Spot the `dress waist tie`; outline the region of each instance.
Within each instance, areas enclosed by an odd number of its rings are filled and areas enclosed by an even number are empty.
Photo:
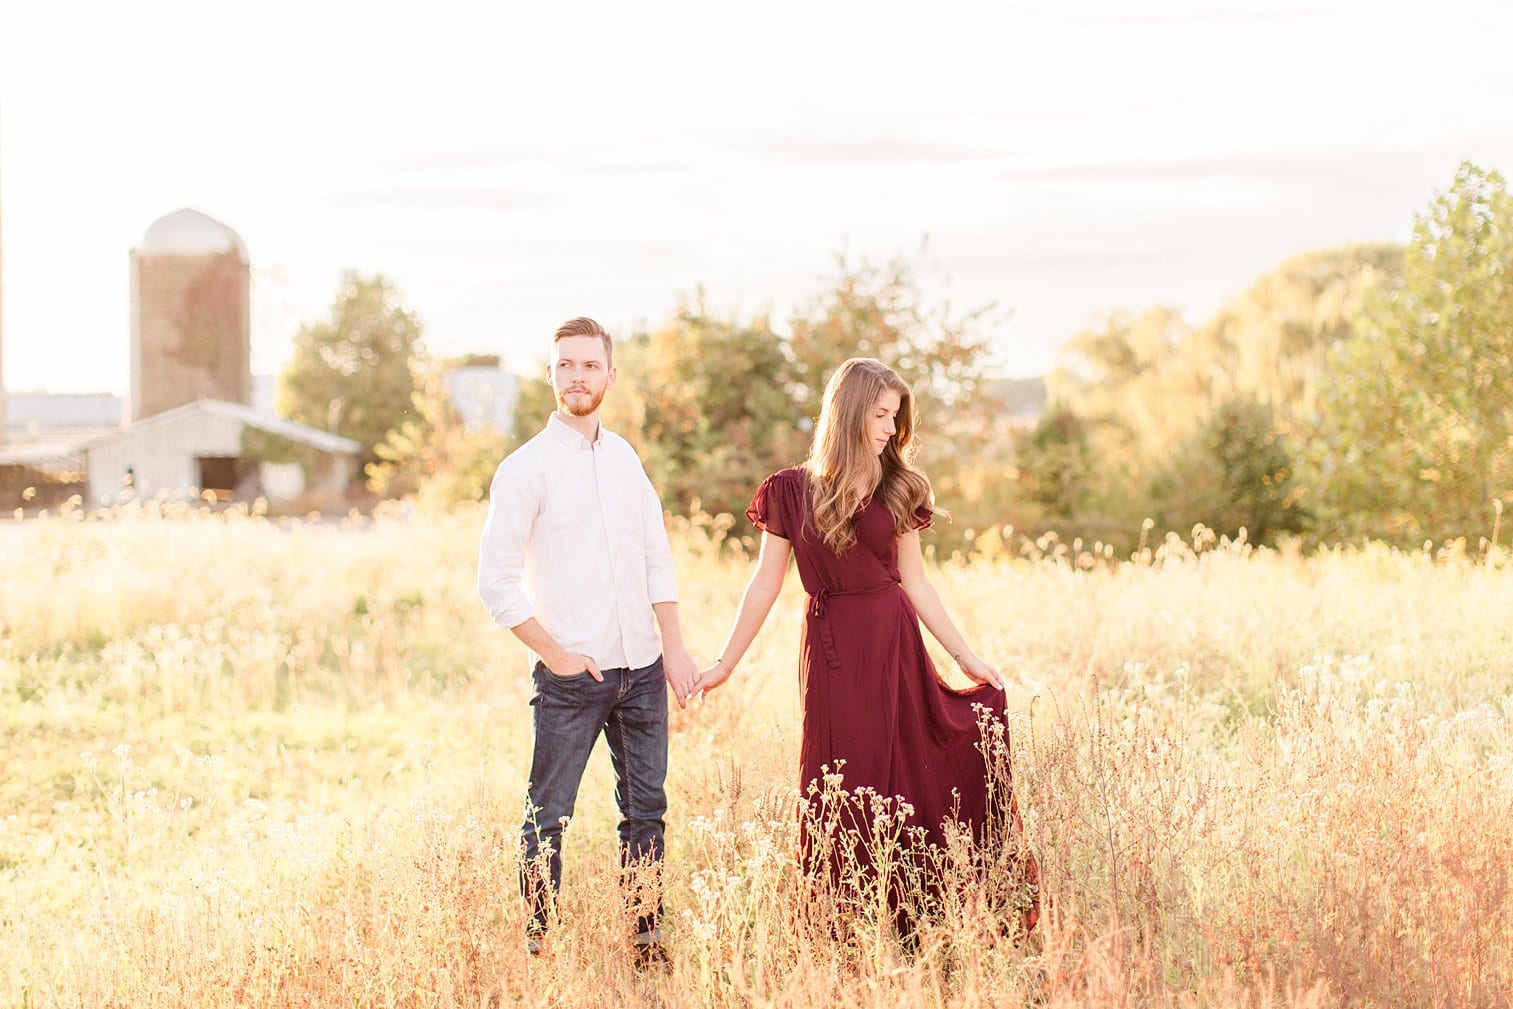
[[[848,590],[837,590],[822,587],[819,591],[809,597],[809,614],[815,618],[822,619],[826,616],[828,600],[835,597],[867,596],[876,595],[899,587],[900,583],[896,581],[889,581],[879,585],[862,589]]]

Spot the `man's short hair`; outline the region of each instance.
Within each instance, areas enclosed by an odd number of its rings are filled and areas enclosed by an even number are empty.
[[[613,355],[612,336],[596,321],[587,317],[575,317],[559,326],[553,337],[554,344],[564,338],[582,336],[598,336],[602,341],[604,346],[607,366],[613,366]]]

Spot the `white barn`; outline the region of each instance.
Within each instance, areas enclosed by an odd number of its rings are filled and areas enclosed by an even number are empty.
[[[355,441],[309,427],[239,404],[202,399],[139,421],[128,428],[90,442],[85,449],[89,502],[102,503],[117,500],[128,487],[137,496],[169,495],[187,497],[211,491],[220,499],[263,497],[277,507],[305,498],[339,498],[354,477],[361,446]],[[248,453],[249,440],[265,447],[260,452]]]
[[[466,430],[474,432],[491,429],[507,435],[513,432],[513,414],[519,393],[519,377],[496,366],[474,366],[456,367],[446,373],[445,382],[449,396],[454,406],[462,416]]]

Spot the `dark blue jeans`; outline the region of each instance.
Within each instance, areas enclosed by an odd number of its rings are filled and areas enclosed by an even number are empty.
[[[572,815],[585,766],[601,732],[607,738],[617,783],[616,797],[621,817],[618,830],[622,875],[635,919],[636,938],[642,942],[659,940],[658,919],[662,909],[660,877],[667,803],[664,787],[668,749],[668,712],[662,659],[642,669],[604,669],[601,683],[586,673],[560,678],[538,663],[533,671],[534,750],[522,834],[521,889],[531,916],[529,931],[538,935],[546,930],[557,891],[561,883],[563,826]]]

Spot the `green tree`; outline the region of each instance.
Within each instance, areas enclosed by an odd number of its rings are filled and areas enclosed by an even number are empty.
[[[617,419],[643,450],[649,474],[662,491],[667,507],[684,512],[696,503],[706,512],[741,514],[760,480],[775,469],[798,462],[806,448],[807,434],[793,406],[790,390],[790,365],[783,342],[763,315],[745,321],[709,313],[700,294],[683,304],[665,326],[636,338],[626,349],[620,380],[635,394],[620,398],[606,414],[606,424]]]
[[[1150,474],[1169,464],[1176,446],[1194,434],[1213,407],[1215,368],[1209,351],[1179,312],[1162,306],[1139,313],[1114,313],[1075,336],[1062,350],[1058,366],[1046,380],[1052,398],[1077,418],[1091,458],[1096,460],[1097,473],[1080,500],[1081,508],[1076,515],[1059,517],[1053,524],[1062,535],[1078,534],[1124,546],[1134,544],[1143,521],[1161,509],[1150,497]]]
[[[1201,329],[1201,338],[1213,358],[1220,395],[1246,398],[1270,407],[1280,430],[1293,434],[1316,425],[1319,415],[1319,388],[1331,347],[1349,339],[1366,295],[1395,279],[1401,272],[1404,247],[1389,242],[1314,251],[1290,257],[1225,305]]]
[[[1301,533],[1306,529],[1309,517],[1301,504],[1302,493],[1296,479],[1295,453],[1278,429],[1269,406],[1239,397],[1221,405],[1193,435],[1183,441],[1170,464],[1153,477],[1148,494],[1157,528],[1185,532],[1200,522],[1221,535],[1235,536],[1243,528],[1250,543],[1272,543],[1279,535]]]
[[[873,357],[896,369],[910,384],[927,425],[948,411],[960,423],[966,412],[980,419],[989,412],[978,392],[987,375],[989,340],[981,330],[991,305],[957,316],[947,306],[928,303],[909,262],[900,258],[880,267],[865,261],[854,267],[842,256],[836,261],[840,273],[828,290],[792,320],[789,347],[791,362],[790,391],[800,415],[817,420],[825,384],[834,368],[849,357]]]
[[[1495,498],[1513,504],[1513,201],[1500,174],[1465,163],[1451,184],[1417,220],[1400,279],[1381,288],[1369,301],[1355,334],[1334,353],[1314,459],[1328,531],[1341,536],[1379,536],[1402,542],[1476,535],[1490,528]]]
[[[1141,313],[1116,313],[1070,340],[1048,382],[1052,395],[1085,421],[1092,456],[1098,460],[1099,480],[1084,502],[1085,510],[1062,527],[1120,542],[1133,536],[1147,516],[1165,528],[1186,529],[1199,520],[1227,532],[1244,525],[1254,540],[1266,538],[1260,530],[1295,531],[1307,520],[1302,500],[1311,484],[1293,458],[1279,459],[1320,423],[1320,392],[1331,346],[1351,337],[1354,318],[1367,294],[1400,273],[1401,249],[1390,245],[1361,245],[1301,254],[1285,261],[1199,326],[1190,325],[1174,310],[1157,307]],[[1224,464],[1218,440],[1224,431],[1245,433],[1242,444],[1259,453],[1256,474],[1287,472],[1289,506],[1274,515],[1262,503],[1270,492],[1237,472],[1234,458]],[[1274,427],[1270,433],[1254,427],[1264,419]]]
[[[410,498],[427,505],[443,507],[485,499],[495,469],[507,451],[508,436],[491,428],[470,432],[446,389],[444,367],[430,361],[417,369],[418,388],[412,395],[412,410],[374,449],[377,461],[366,466],[369,488],[381,496]]]
[[[539,433],[555,408],[555,399],[550,384],[543,373],[520,377],[515,405],[512,414],[512,430],[507,441],[507,448],[511,451]],[[623,390],[619,387],[609,394],[606,406],[621,395]],[[616,364],[619,365],[621,356],[617,345]],[[611,424],[611,430],[620,430]]]
[[[1086,425],[1072,410],[1058,404],[1047,410],[1034,427],[1017,433],[1014,439],[1014,454],[1022,500],[1038,508],[1036,525],[1048,527],[1068,523],[1085,514],[1092,497],[1093,469]]]
[[[346,273],[338,290],[328,319],[302,326],[295,338],[295,354],[280,378],[279,412],[290,419],[354,439],[361,444],[364,465],[379,461],[374,448],[409,415],[417,386],[416,367],[422,352],[420,319],[400,305],[396,290],[381,276],[365,278],[355,272]]]
[[[1194,331],[1177,311],[1158,306],[1138,314],[1116,313],[1073,337],[1062,350],[1059,366],[1047,379],[1051,396],[1087,422],[1090,438],[1106,474],[1117,473],[1126,482],[1169,453],[1170,446],[1191,433],[1212,408],[1214,371],[1211,356],[1195,337]]]

